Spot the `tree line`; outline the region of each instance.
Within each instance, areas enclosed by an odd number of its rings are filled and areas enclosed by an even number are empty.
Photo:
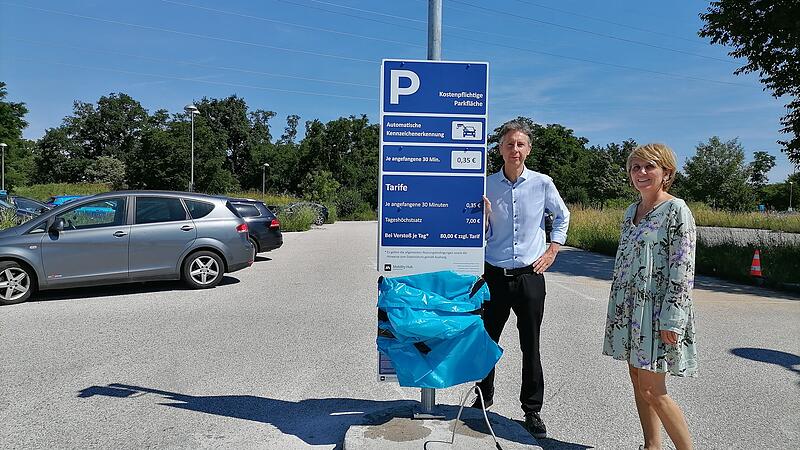
[[[316,119],[306,121],[300,138],[300,116],[290,115],[278,137],[270,124],[275,112],[249,108],[244,99],[235,95],[222,99],[204,98],[195,104],[200,112],[194,117],[195,191],[217,193],[261,189],[264,174],[268,192],[282,193],[336,205],[342,217],[377,209],[379,124],[371,124],[365,115],[344,117],[324,123]],[[96,103],[74,102],[72,113],[36,141],[22,139],[27,109],[23,103],[6,102],[6,85],[0,81],[0,138],[10,146],[6,161],[6,187],[50,183],[103,182],[114,188],[188,190],[190,177],[191,122],[188,113],[149,112],[128,94],[114,93],[101,97]],[[599,207],[626,204],[636,197],[625,170],[625,159],[637,143],[631,139],[598,147],[561,124],[538,124],[528,117],[518,117],[533,129],[532,151],[525,165],[551,176],[566,202]],[[767,152],[755,152],[754,160],[746,164],[744,148],[736,138],[726,141],[713,136],[697,146],[695,154],[687,160],[676,177],[674,193],[690,201],[700,201],[723,210],[754,210],[759,203],[786,209],[789,201],[785,182],[769,185],[766,175],[776,162]],[[503,166],[499,152],[489,151],[486,170],[491,173]],[[499,128],[494,130],[488,139],[491,150],[497,150]]]
[[[290,115],[280,136],[274,137],[270,122],[276,113],[260,109],[250,109],[243,98],[234,95],[221,99],[204,98],[195,104],[200,112],[194,117],[194,191],[216,194],[261,188],[264,174],[268,191],[288,194],[322,202],[336,201],[343,215],[377,207],[378,126],[370,123],[366,116],[341,118],[325,123],[318,120],[307,121],[302,139],[298,139],[300,116]],[[96,103],[74,102],[72,114],[64,118],[61,125],[47,130],[42,138],[32,141],[21,139],[21,130],[27,125],[23,118],[27,111],[24,104],[5,102],[6,90],[4,82],[0,86],[0,100],[18,120],[6,127],[6,121],[0,121],[3,136],[17,136],[6,140],[15,153],[7,156],[7,187],[32,184],[94,182],[108,183],[112,188],[182,190],[189,189],[191,166],[191,122],[188,113],[169,114],[165,109],[150,113],[137,101],[127,94],[115,93],[100,98]]]
[[[566,203],[598,207],[627,205],[637,197],[637,193],[631,185],[625,168],[627,157],[638,144],[632,139],[600,146],[589,146],[586,138],[575,136],[573,130],[558,124],[541,125],[526,117],[517,117],[518,121],[526,122],[532,130],[532,151],[526,160],[526,167],[550,175]],[[719,209],[738,211],[753,211],[759,204],[785,210],[789,203],[789,192],[786,183],[768,184],[767,174],[775,165],[775,157],[764,151],[755,151],[753,161],[746,163],[744,146],[735,138],[726,141],[714,136],[696,146],[696,153],[685,161],[673,184],[672,193],[689,201],[702,202]],[[503,163],[498,151],[492,151],[488,158],[488,173],[499,170]],[[500,136],[498,127],[489,138],[489,144],[496,150]],[[800,174],[793,174],[788,181],[800,182]]]

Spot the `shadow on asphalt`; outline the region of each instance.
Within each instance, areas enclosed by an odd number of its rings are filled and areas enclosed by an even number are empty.
[[[592,449],[595,447],[581,444],[571,443],[562,441],[555,439],[551,439],[547,438],[545,439],[539,439],[538,442],[539,446],[544,450],[577,450]]]
[[[570,248],[564,248],[558,255],[554,263],[548,270],[549,272],[582,277],[587,277],[610,282],[613,274],[614,258],[606,255]],[[695,283],[696,288],[723,293],[742,294],[776,299],[795,300],[800,300],[800,293],[773,290],[761,287],[735,283],[708,276],[696,276]]]
[[[565,249],[558,254],[555,261],[548,271],[561,274],[585,277],[589,277],[610,282],[613,274],[614,259],[605,255],[574,249]]]
[[[544,450],[579,450],[592,449],[595,447],[588,445],[567,442],[556,439],[550,438],[545,438],[543,439],[537,439],[538,445]],[[520,420],[513,420],[518,424],[523,427],[525,426],[524,421]]]
[[[272,259],[268,257],[257,255],[256,256],[253,262],[261,262],[272,261]]]
[[[757,348],[736,348],[729,351],[736,356],[754,361],[766,363],[780,366],[795,373],[800,374],[800,356],[793,354],[776,350]]]
[[[155,401],[164,406],[270,424],[285,434],[296,436],[308,445],[334,445],[340,449],[349,426],[366,424],[379,425],[388,422],[393,416],[378,413],[384,410],[397,408],[411,410],[418,402],[406,400],[386,401],[378,401],[347,398],[308,399],[297,402],[245,395],[195,396],[131,385],[113,383],[106,386],[90,386],[80,391],[77,398],[89,398],[95,396],[103,396],[117,398],[138,398],[150,394],[160,396]],[[465,425],[475,431],[483,433],[488,432],[483,421],[465,421]],[[519,439],[515,436],[498,434],[498,436],[508,440]],[[589,447],[581,446],[564,447],[566,449],[583,449]],[[498,415],[495,413],[489,412],[489,417]]]
[[[33,301],[75,300],[108,296],[112,297],[132,294],[192,290],[183,283],[182,281],[169,281],[139,282],[76,288],[39,291],[34,294]],[[218,286],[223,286],[236,284],[240,282],[237,278],[225,275]]]

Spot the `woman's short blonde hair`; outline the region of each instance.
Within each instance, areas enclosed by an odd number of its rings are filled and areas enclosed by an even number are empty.
[[[669,173],[669,177],[665,180],[663,190],[668,191],[674,181],[675,175],[677,171],[677,159],[673,151],[667,145],[659,143],[649,143],[638,147],[633,150],[628,157],[626,163],[626,170],[630,178],[631,162],[632,158],[638,158],[647,161],[651,161],[660,166]]]

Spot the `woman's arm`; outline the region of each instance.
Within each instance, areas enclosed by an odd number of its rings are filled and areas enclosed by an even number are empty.
[[[667,240],[668,247],[667,252],[669,275],[667,292],[662,304],[660,314],[660,328],[662,332],[662,338],[665,342],[673,344],[677,342],[677,336],[684,332],[692,302],[691,293],[694,283],[696,238],[696,231],[694,219],[688,207],[681,202],[677,209],[670,212],[670,217],[667,222],[668,227]],[[664,336],[665,332],[672,332],[676,334]]]

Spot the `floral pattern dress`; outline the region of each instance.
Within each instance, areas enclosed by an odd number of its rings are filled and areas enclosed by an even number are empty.
[[[622,225],[608,307],[603,354],[624,361],[637,368],[680,376],[697,376],[694,315],[691,294],[694,282],[696,233],[695,223],[690,210],[683,200],[673,198],[657,205],[641,219],[638,225],[633,223],[638,204],[631,205],[626,211]],[[660,330],[674,331],[679,335],[677,345],[665,344],[660,337]]]

